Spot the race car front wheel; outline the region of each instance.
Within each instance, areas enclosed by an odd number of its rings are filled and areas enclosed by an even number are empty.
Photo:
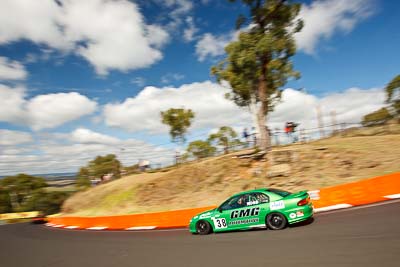
[[[272,213],[268,215],[266,219],[266,223],[268,228],[274,230],[279,230],[284,229],[287,225],[287,221],[286,217],[282,214],[278,213]]]
[[[206,235],[212,232],[212,228],[210,224],[206,221],[204,220],[200,220],[202,221],[198,221],[196,225],[196,230],[198,234],[202,235]]]

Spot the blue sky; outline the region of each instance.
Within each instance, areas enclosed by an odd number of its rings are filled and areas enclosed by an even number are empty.
[[[22,172],[39,173],[75,171],[96,155],[116,152],[124,164],[134,164],[140,159],[148,159],[154,163],[169,164],[172,160],[176,147],[169,142],[168,129],[160,123],[159,112],[170,107],[183,107],[195,110],[196,118],[189,134],[189,141],[203,137],[220,126],[229,125],[239,130],[252,125],[251,115],[245,110],[241,110],[223,97],[229,89],[217,84],[209,73],[210,67],[224,56],[223,47],[238,36],[233,27],[238,14],[248,12],[240,3],[230,4],[224,0],[207,1],[169,0],[106,1],[102,0],[79,1],[75,0],[56,1],[4,0],[0,12],[0,175]],[[362,116],[384,105],[384,94],[382,89],[399,71],[400,54],[398,50],[400,42],[399,20],[400,4],[395,1],[371,0],[321,0],[317,1],[304,1],[300,17],[306,22],[303,31],[295,36],[299,51],[293,59],[295,68],[302,73],[302,79],[288,83],[281,102],[267,122],[272,128],[281,128],[286,120],[299,121],[304,129],[316,126],[316,107],[321,106],[327,124],[330,111],[336,111],[338,122],[359,122]]]

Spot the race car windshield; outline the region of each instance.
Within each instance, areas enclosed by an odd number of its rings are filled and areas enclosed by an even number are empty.
[[[285,197],[293,193],[286,191],[277,189],[269,188],[268,191],[273,193],[277,194],[282,197]]]

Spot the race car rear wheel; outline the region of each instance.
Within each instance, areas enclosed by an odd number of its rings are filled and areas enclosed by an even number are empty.
[[[203,220],[199,221],[198,221],[196,225],[196,230],[198,234],[202,235],[206,235],[212,232],[212,226],[207,221]]]
[[[284,229],[287,225],[287,220],[285,216],[283,214],[279,213],[272,213],[268,215],[266,219],[266,223],[268,228],[274,230],[279,230]]]

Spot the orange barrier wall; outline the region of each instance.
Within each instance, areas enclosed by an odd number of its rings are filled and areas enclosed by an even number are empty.
[[[125,229],[135,227],[140,227],[155,226],[158,228],[166,228],[183,227],[188,225],[191,218],[197,214],[204,211],[215,208],[215,206],[206,207],[172,211],[152,213],[115,216],[87,217],[56,217],[47,219],[49,222],[57,225],[74,226],[78,226],[78,228],[85,229],[91,227],[105,227],[108,229]]]
[[[153,226],[161,228],[186,227],[192,217],[201,212],[211,209],[216,207],[206,207],[190,209],[171,211],[154,213],[114,216],[90,217],[56,217],[48,218],[49,223],[66,226],[75,226],[82,229],[93,227],[104,227],[108,229],[125,229],[135,227],[148,227]],[[313,200],[315,209],[340,204],[349,204],[353,206],[377,202],[387,200],[384,196],[396,194],[400,194],[400,173],[396,173],[378,177],[340,185],[322,189],[318,191],[319,199]]]
[[[384,196],[395,194],[400,194],[400,173],[391,174],[350,183],[335,186],[321,189],[319,193],[319,200],[313,200],[314,207],[318,208],[346,203],[354,206],[377,202],[387,200]]]

